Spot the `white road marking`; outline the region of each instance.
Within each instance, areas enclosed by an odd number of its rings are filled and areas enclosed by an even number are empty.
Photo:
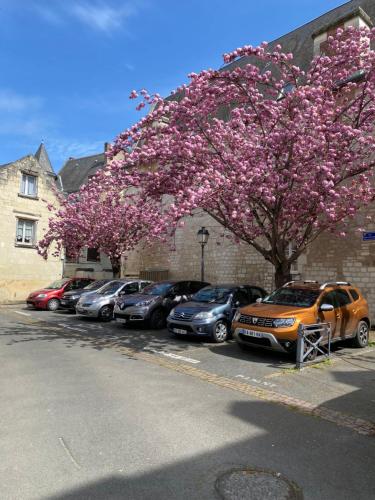
[[[29,313],[27,313],[19,311],[15,311],[15,313],[26,316],[31,316],[31,314]]]
[[[246,376],[239,374],[241,375],[236,375],[235,379],[236,378],[239,378],[261,385],[268,387],[277,387],[277,385],[270,382],[265,381],[254,378],[247,376]]]
[[[145,351],[151,352],[175,359],[176,359],[194,364],[196,364],[201,363],[199,362],[201,361],[190,358],[176,354],[168,352],[152,349],[148,348],[144,348]]]
[[[58,326],[64,327],[64,328],[76,331],[87,333],[87,330],[82,329],[68,326],[68,325],[61,323],[59,323]]]

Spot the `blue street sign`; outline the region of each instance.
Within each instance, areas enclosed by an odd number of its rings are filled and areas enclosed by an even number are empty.
[[[364,232],[363,235],[363,241],[366,241],[375,240],[375,232]]]

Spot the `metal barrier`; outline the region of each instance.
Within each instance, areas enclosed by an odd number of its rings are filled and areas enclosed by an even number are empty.
[[[298,330],[296,365],[296,369],[301,369],[309,364],[318,363],[330,358],[331,350],[331,326],[328,322],[308,325],[300,324]],[[321,355],[317,360],[315,359],[319,353]]]

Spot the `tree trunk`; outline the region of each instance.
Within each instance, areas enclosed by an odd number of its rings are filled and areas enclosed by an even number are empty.
[[[291,263],[286,261],[281,262],[278,266],[275,266],[275,275],[274,273],[275,280],[275,284],[276,288],[280,288],[281,287],[286,283],[292,280],[291,271]]]
[[[111,257],[113,258],[110,258],[112,269],[113,274],[113,278],[120,278],[121,276],[121,258],[115,257]]]

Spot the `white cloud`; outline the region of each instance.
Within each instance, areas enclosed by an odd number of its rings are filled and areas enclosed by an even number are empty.
[[[70,157],[76,157],[87,156],[92,154],[96,154],[104,152],[104,141],[79,141],[63,137],[54,136],[45,141],[45,145],[50,155],[65,161]]]
[[[124,24],[129,18],[137,13],[135,5],[128,3],[119,8],[103,2],[77,2],[69,6],[69,13],[85,24],[90,27],[106,33],[109,33],[124,26]]]
[[[0,89],[0,111],[5,112],[14,112],[34,110],[40,107],[42,103],[42,99],[39,97],[29,96],[25,96],[18,94],[12,90],[6,89]]]

